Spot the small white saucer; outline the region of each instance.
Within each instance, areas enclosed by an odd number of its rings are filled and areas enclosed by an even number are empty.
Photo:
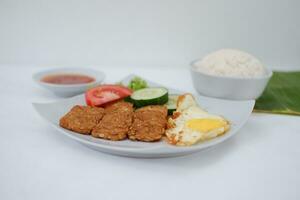
[[[105,74],[101,71],[85,68],[58,68],[56,69],[52,69],[39,72],[33,75],[33,80],[41,86],[47,89],[52,92],[58,96],[65,97],[69,97],[77,95],[83,93],[88,89],[95,86],[100,84],[104,80],[105,76]],[[64,84],[58,84],[46,83],[40,80],[44,77],[50,75],[54,75],[56,74],[75,74],[86,75],[94,78],[96,80],[94,81],[89,83],[79,84],[69,84],[62,85]]]

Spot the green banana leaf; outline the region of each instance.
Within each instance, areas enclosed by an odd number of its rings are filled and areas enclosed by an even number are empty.
[[[254,109],[255,112],[278,113],[276,114],[300,115],[300,72],[274,72],[274,73],[265,90],[260,98],[256,101]]]
[[[300,71],[295,72],[274,72],[274,73],[265,90],[260,98],[256,102],[254,110],[256,112],[262,112],[282,114],[296,115],[300,115]]]

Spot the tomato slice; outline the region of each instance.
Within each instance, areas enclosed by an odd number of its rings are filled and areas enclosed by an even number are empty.
[[[86,91],[85,96],[86,101],[87,105],[92,106],[100,106],[107,103],[121,99],[131,95],[132,93],[132,91],[128,88],[123,86],[117,85],[103,85],[96,87]]]

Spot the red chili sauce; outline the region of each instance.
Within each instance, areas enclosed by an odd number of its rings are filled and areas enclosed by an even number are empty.
[[[63,85],[81,84],[90,83],[96,80],[92,77],[86,75],[74,74],[56,74],[54,75],[49,75],[42,78],[41,81],[47,83]]]

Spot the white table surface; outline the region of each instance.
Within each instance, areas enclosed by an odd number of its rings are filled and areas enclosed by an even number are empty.
[[[251,200],[256,199],[300,199],[300,117],[263,114],[252,114],[248,122],[236,136],[215,148],[209,151],[182,157],[162,159],[137,159],[113,156],[95,151],[87,148],[58,133],[43,120],[38,115],[31,106],[31,102],[44,102],[53,100],[58,98],[34,84],[30,76],[41,69],[36,67],[17,67],[0,66],[0,131],[1,135],[0,144],[0,200],[26,199],[30,200],[41,199],[73,199],[141,199],[145,200],[162,199],[247,199]],[[106,81],[116,81],[133,72],[166,85],[176,87],[181,90],[194,92],[189,73],[187,69],[172,68],[160,69],[100,68],[106,73],[107,77]]]

